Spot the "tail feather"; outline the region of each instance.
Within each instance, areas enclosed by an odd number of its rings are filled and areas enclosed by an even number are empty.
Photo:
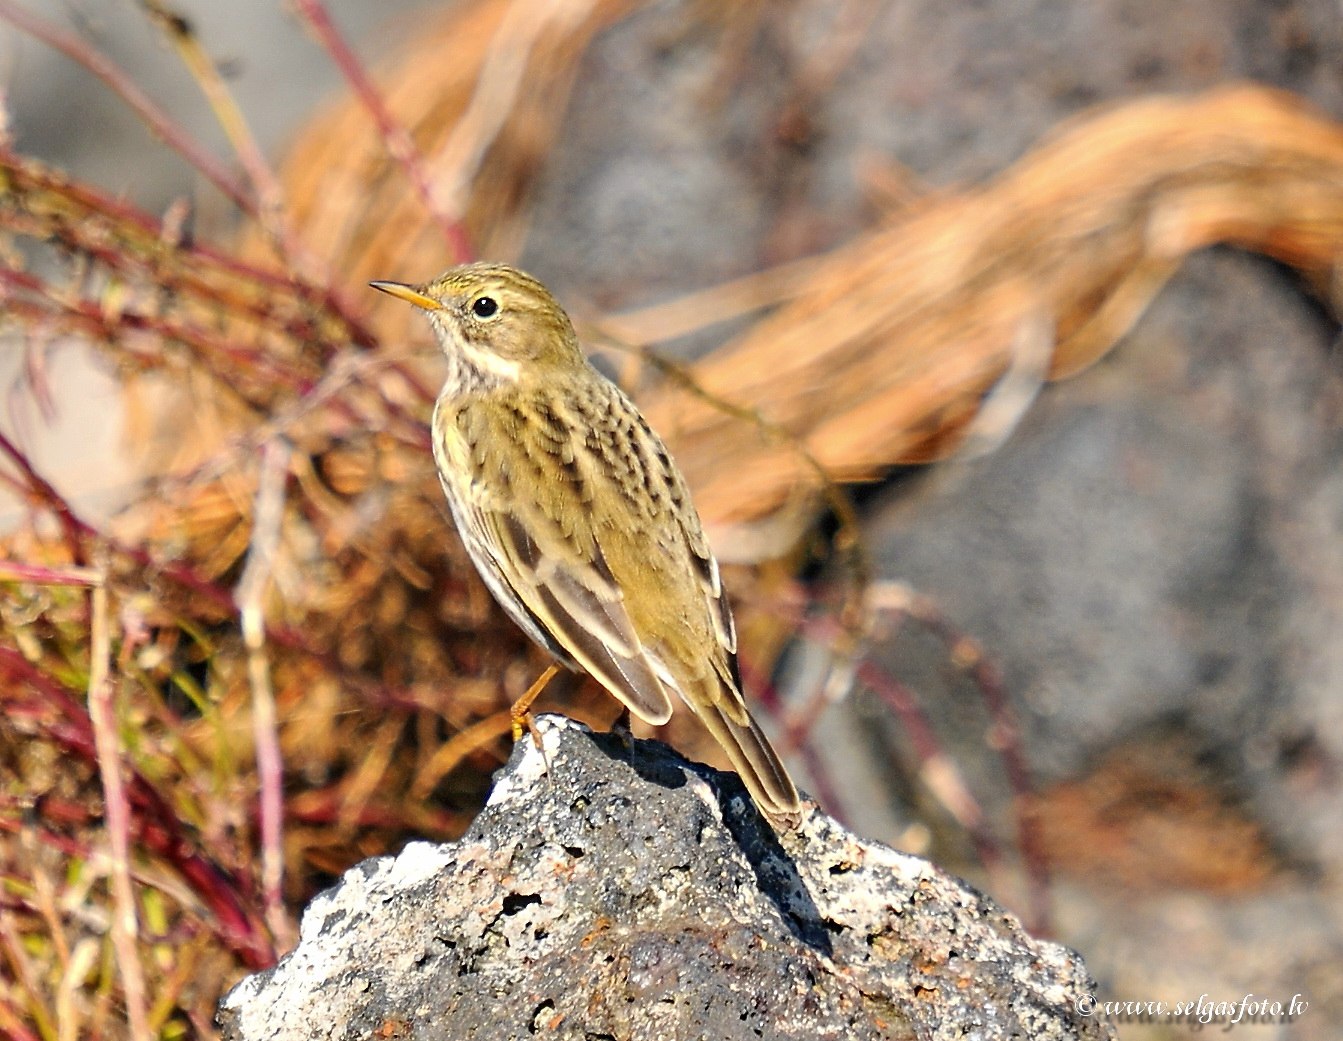
[[[748,713],[745,724],[736,721],[722,711],[716,699],[706,698],[698,702],[686,699],[711,735],[725,750],[733,766],[762,812],[776,825],[792,829],[801,823],[801,802],[796,787],[760,727]]]

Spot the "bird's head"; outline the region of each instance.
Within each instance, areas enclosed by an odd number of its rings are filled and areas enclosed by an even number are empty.
[[[586,363],[571,322],[556,300],[541,283],[517,269],[502,264],[475,263],[453,267],[435,279],[420,286],[387,281],[372,281],[371,286],[425,310],[444,351],[495,377],[517,380],[529,370],[569,367]]]

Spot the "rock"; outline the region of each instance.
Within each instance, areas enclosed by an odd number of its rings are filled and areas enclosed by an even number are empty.
[[[813,807],[797,832],[777,836],[759,816],[736,778],[686,761],[661,744],[598,734],[559,716],[536,721],[544,749],[521,741],[484,810],[462,840],[447,845],[411,844],[397,856],[372,859],[348,871],[339,885],[315,899],[304,915],[299,945],[275,967],[239,982],[221,1004],[219,1019],[227,1041],[327,1038],[504,1039],[536,1037],[588,1039],[789,1038],[1110,1038],[1109,1026],[1078,1011],[1090,1008],[1093,984],[1075,953],[1027,935],[1015,917],[925,861],[855,837]]]

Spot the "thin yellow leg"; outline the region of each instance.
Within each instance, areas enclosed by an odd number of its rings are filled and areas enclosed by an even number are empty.
[[[553,677],[558,673],[560,665],[552,663],[510,708],[511,731],[515,742],[521,738],[524,730],[531,733],[535,744],[540,748],[541,744],[539,736],[533,728],[530,707],[543,691]]]

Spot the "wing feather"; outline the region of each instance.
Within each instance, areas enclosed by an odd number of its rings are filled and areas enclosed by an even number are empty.
[[[501,501],[497,494],[462,503],[460,509],[468,515],[458,527],[469,528],[475,536],[465,540],[470,555],[501,603],[532,637],[553,653],[557,644],[564,653],[559,656],[589,672],[643,721],[660,726],[671,717],[672,703],[666,686],[655,673],[595,539],[588,547],[589,560],[576,553],[543,555],[520,512],[522,503]],[[533,525],[552,523],[533,508],[528,515]],[[545,636],[537,640],[537,626]]]

